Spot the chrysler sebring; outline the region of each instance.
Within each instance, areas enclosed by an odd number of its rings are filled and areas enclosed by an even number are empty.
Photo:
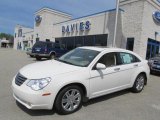
[[[14,98],[20,103],[29,109],[46,109],[50,110],[54,107],[58,113],[63,114],[69,114],[74,112],[78,110],[82,106],[82,102],[101,96],[121,90],[130,88],[134,92],[138,93],[142,91],[147,82],[149,75],[150,70],[146,60],[144,60],[139,56],[133,52],[122,49],[114,48],[109,48],[87,47],[79,47],[67,53],[56,60],[52,60],[35,63],[26,66],[21,69],[16,75],[13,79],[12,85],[13,93]]]

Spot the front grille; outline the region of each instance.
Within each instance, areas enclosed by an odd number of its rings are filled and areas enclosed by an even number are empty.
[[[26,78],[22,75],[19,73],[18,73],[15,79],[15,84],[19,86],[20,86],[28,79]]]
[[[160,68],[152,67],[152,69],[160,71]]]

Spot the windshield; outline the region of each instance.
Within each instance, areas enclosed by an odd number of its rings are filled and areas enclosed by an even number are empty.
[[[74,65],[76,66],[87,67],[99,53],[98,51],[86,49],[81,48],[77,48],[73,50],[64,55],[58,59],[59,61]]]

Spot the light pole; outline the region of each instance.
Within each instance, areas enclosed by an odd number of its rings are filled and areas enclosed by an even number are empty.
[[[114,37],[112,45],[112,47],[116,47],[116,43],[117,31],[117,25],[118,21],[119,9],[119,1],[121,0],[117,0],[116,3],[116,10],[115,23],[114,33]]]

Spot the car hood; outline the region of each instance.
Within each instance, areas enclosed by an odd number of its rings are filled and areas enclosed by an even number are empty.
[[[50,60],[48,61],[35,63],[28,65],[24,67],[19,71],[20,73],[21,74],[27,78],[30,79],[37,79],[49,77],[61,74],[72,72],[82,69],[81,67],[71,65],[64,63],[54,60]]]

